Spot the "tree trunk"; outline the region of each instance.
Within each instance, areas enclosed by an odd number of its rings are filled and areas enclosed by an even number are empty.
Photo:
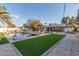
[[[77,32],[77,28],[75,27],[73,31],[73,32]]]

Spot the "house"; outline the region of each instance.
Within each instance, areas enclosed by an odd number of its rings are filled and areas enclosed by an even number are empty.
[[[63,32],[64,30],[64,25],[60,24],[53,23],[55,24],[50,24],[45,27],[46,29],[46,31],[58,32]]]
[[[51,32],[51,31],[54,32],[78,32],[79,30],[79,26],[78,28],[74,28],[76,27],[69,25],[59,24],[53,23],[55,24],[47,25],[45,27],[46,31]]]

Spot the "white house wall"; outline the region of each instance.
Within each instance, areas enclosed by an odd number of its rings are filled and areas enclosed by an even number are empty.
[[[64,32],[73,32],[73,29],[75,28],[71,27],[69,28],[64,28]]]

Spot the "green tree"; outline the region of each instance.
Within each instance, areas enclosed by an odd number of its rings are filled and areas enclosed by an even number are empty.
[[[41,28],[42,24],[40,21],[41,20],[35,19],[31,19],[27,20],[27,23],[25,24],[23,24],[24,29],[25,28],[29,28],[33,30],[34,31]]]

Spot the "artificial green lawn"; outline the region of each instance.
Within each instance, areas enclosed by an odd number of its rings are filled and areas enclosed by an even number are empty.
[[[13,43],[20,52],[25,56],[40,56],[41,55],[46,51],[58,41],[65,36],[63,35],[51,34],[52,35],[48,35],[39,37],[33,38],[26,40],[21,41]]]
[[[0,33],[0,45],[3,44],[8,43],[8,41],[4,35],[2,34],[4,33]]]

